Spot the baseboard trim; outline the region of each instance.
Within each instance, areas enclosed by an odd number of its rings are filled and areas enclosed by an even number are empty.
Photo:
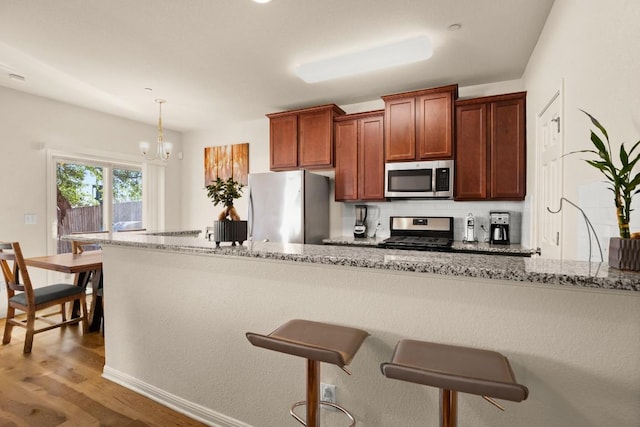
[[[105,365],[103,371],[102,377],[125,387],[189,417],[213,427],[252,427],[252,426],[200,405],[194,403],[165,391],[131,376],[109,367]]]

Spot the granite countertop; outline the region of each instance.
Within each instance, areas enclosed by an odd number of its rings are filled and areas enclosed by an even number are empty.
[[[367,246],[314,245],[250,242],[240,246],[223,245],[216,249],[215,243],[202,238],[176,233],[111,233],[64,236],[62,240],[79,240],[94,241],[102,245],[110,245],[143,248],[155,250],[208,255],[256,258],[296,262],[378,269],[405,272],[428,273],[452,276],[514,281],[527,283],[631,291],[640,291],[640,273],[623,271],[609,268],[607,264],[582,261],[564,261],[530,257],[500,256],[460,252],[431,252],[382,249]]]
[[[517,244],[503,245],[497,245],[481,242],[476,242],[470,243],[459,241],[454,241],[451,247],[451,252],[458,252],[501,255],[524,256],[529,257],[537,252]],[[385,238],[355,238],[352,236],[340,236],[326,239],[323,240],[323,243],[329,245],[356,246],[362,246],[377,247]]]

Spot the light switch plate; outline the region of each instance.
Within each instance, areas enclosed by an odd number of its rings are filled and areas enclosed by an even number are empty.
[[[37,224],[37,216],[36,214],[28,213],[29,214],[24,214],[24,223],[30,225]]]

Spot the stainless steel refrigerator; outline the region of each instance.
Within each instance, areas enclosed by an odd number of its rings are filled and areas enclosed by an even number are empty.
[[[321,243],[323,238],[329,238],[329,178],[303,170],[295,171],[249,174],[249,239],[255,241],[264,241],[288,243]]]

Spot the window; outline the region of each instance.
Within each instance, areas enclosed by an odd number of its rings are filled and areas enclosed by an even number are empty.
[[[58,240],[60,236],[81,232],[114,231],[137,229],[143,228],[143,172],[141,167],[103,162],[96,160],[59,157],[53,156],[52,161],[55,165],[55,192],[56,220],[55,235],[57,242],[56,253],[71,252],[70,242]]]

